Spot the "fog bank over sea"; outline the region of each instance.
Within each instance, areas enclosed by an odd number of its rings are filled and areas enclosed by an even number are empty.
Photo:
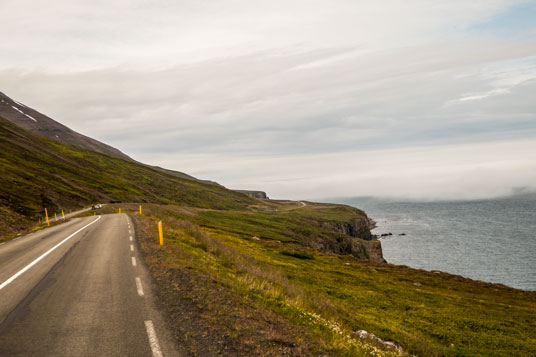
[[[382,239],[382,246],[385,259],[390,263],[428,270],[438,270],[464,276],[473,279],[504,284],[516,288],[528,290],[536,290],[536,194],[525,194],[496,199],[459,201],[440,201],[424,202],[381,199],[368,197],[334,198],[324,200],[353,206],[365,210],[369,216],[377,222],[377,227],[373,230],[374,234],[392,233],[392,235]]]

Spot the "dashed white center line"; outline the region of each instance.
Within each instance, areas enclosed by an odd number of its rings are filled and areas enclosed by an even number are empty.
[[[136,258],[135,257],[131,257],[132,261],[132,264],[135,268],[137,265]]]
[[[134,251],[134,247],[131,243],[130,248],[131,249],[129,250]]]
[[[154,326],[151,320],[146,320],[145,323],[146,328],[148,337],[149,339],[150,346],[154,357],[163,357],[156,334],[154,327]]]
[[[137,290],[139,296],[144,296],[143,288],[142,286],[141,279],[138,277],[135,278],[136,282],[136,286]]]
[[[133,241],[133,237],[131,236],[129,237],[130,241]]]

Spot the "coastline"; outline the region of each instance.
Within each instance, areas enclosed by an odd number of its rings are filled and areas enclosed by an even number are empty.
[[[369,217],[368,213],[366,212],[364,213],[367,215],[369,222],[369,230],[371,231],[376,228],[377,228],[377,223],[373,218]]]
[[[536,291],[536,279],[532,278],[536,266],[536,247],[533,243],[536,229],[536,196],[525,196],[473,201],[447,201],[425,202],[392,201],[369,198],[330,198],[331,202],[347,204],[365,211],[371,222],[370,231],[381,243],[384,258],[389,264],[402,265],[431,272],[440,271],[479,281],[500,284],[525,291]]]

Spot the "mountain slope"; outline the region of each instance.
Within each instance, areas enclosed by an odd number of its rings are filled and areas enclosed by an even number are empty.
[[[25,129],[48,138],[77,146],[81,148],[120,158],[130,159],[128,156],[117,149],[96,140],[83,135],[76,132],[34,109],[27,106],[12,99],[0,91],[0,116]]]
[[[287,209],[288,203],[260,200],[213,183],[182,177],[177,173],[106,155],[48,139],[25,130],[0,117],[0,207],[5,212],[0,223],[0,239],[10,237],[15,230],[28,225],[42,217],[45,207],[51,213],[63,209],[78,208],[96,202],[148,202],[167,205],[177,205],[199,210],[197,220],[206,227],[238,229],[248,234],[263,236],[269,239],[292,242],[326,251],[353,255],[357,257],[383,261],[379,242],[371,240],[368,218],[363,212],[351,207],[336,205],[310,205],[304,210]]]
[[[182,204],[190,206],[216,209],[229,208],[243,208],[255,203],[253,199],[220,186],[180,177],[161,169],[152,168],[132,161],[109,156],[45,138],[21,128],[0,116],[0,206],[6,207],[20,216],[35,219],[41,215],[46,206],[50,211],[60,208],[73,208],[85,206],[93,202],[127,201],[132,202],[151,202],[167,204]]]
[[[81,134],[74,131],[62,124],[39,112],[32,108],[12,99],[0,91],[0,116],[22,128],[31,132],[56,141],[76,146],[80,148],[104,154],[109,156],[131,160],[131,158],[119,150],[113,147]],[[193,180],[199,179],[181,172],[176,171],[149,165],[144,165],[149,167],[177,177]],[[203,182],[215,184],[211,181],[199,180]]]

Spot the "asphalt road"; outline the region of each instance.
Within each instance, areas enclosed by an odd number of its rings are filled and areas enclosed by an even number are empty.
[[[0,356],[179,356],[184,354],[176,348],[152,293],[150,277],[138,254],[135,231],[129,217],[125,214],[115,214],[74,219],[63,224],[38,231],[0,245]]]
[[[65,214],[65,219],[68,219],[75,216],[88,211],[92,210],[92,208],[90,207],[84,209],[72,212]],[[61,214],[56,217],[52,217],[53,215],[52,213],[50,218],[49,216],[49,221],[52,222],[59,221],[63,220],[63,217],[61,215]],[[98,211],[99,210],[95,211],[98,212]]]

